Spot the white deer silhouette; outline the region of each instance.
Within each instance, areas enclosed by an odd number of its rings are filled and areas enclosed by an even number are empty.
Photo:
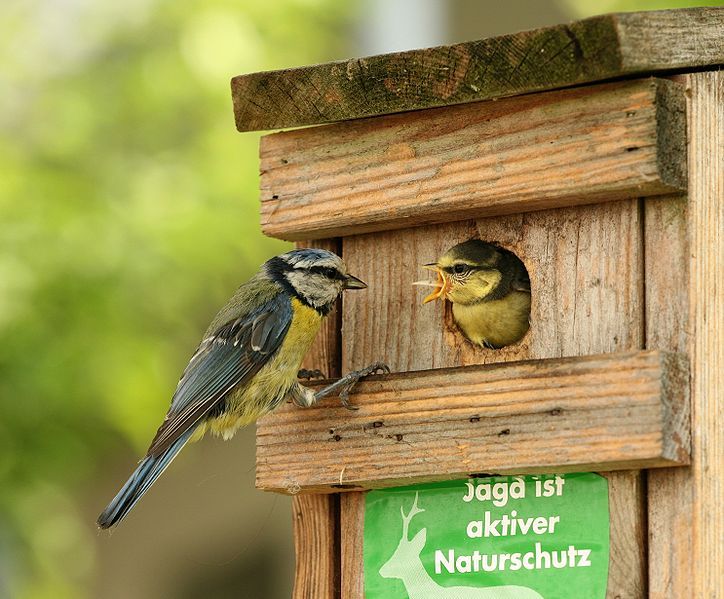
[[[442,587],[433,580],[424,568],[419,556],[426,542],[426,528],[421,529],[412,540],[408,540],[409,523],[415,515],[426,511],[417,507],[418,495],[416,494],[413,506],[405,516],[402,505],[400,509],[403,523],[401,540],[390,559],[380,568],[379,573],[384,578],[401,578],[410,599],[544,599],[541,595],[528,587],[509,585],[482,588],[461,586]]]

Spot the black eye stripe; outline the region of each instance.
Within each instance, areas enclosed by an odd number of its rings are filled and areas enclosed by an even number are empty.
[[[340,271],[336,269],[331,267],[317,266],[313,266],[307,269],[310,273],[320,274],[330,279],[339,280],[344,280],[345,276]]]

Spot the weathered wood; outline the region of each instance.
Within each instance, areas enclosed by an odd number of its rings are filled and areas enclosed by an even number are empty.
[[[646,347],[681,352],[689,351],[688,329],[689,257],[687,238],[687,197],[683,196],[676,198],[650,198],[645,201],[645,234]],[[653,599],[672,599],[680,597],[694,597],[691,585],[692,549],[691,519],[693,491],[692,474],[690,468],[657,470],[647,472],[649,597]]]
[[[364,579],[359,574],[361,565],[363,561],[363,547],[365,496],[365,492],[348,492],[340,495],[341,509],[341,598],[346,599],[364,598]]]
[[[646,533],[646,504],[645,484],[640,472],[634,471],[600,473],[607,478],[609,483],[609,509],[611,528],[609,555],[609,576],[606,599],[647,598],[645,570],[647,558]]]
[[[339,504],[337,495],[324,494],[296,495],[292,502],[296,564],[293,599],[333,599],[339,596],[337,590],[339,586],[339,549],[338,538]]]
[[[343,329],[355,332],[344,336],[342,345],[343,371],[383,358],[397,371],[592,354],[642,348],[644,343],[643,299],[643,226],[639,201],[629,200],[583,207],[569,208],[350,237],[343,240],[345,259],[352,270],[381,292],[369,295],[365,302],[350,293],[343,307]],[[499,351],[479,349],[466,342],[453,325],[449,307],[420,306],[424,291],[410,292],[410,282],[422,276],[418,265],[435,259],[450,247],[473,236],[501,243],[524,260],[532,280],[532,329],[520,343]],[[628,484],[629,473],[616,472],[608,474],[617,504],[623,507],[611,512],[611,545],[620,548],[619,558],[609,570],[608,597],[645,598],[646,564],[640,553],[646,545],[641,509],[641,485]],[[344,575],[361,578],[363,570],[361,561]],[[623,573],[616,569],[626,563]],[[406,343],[394,342],[403,337]]]
[[[674,197],[647,198],[644,202],[644,224],[645,284],[646,304],[645,308],[646,338],[646,347],[684,353],[689,350],[688,319],[688,301],[689,261],[687,237],[687,199],[686,194]]]
[[[355,59],[305,67],[237,76],[231,82],[236,124],[239,131],[274,129],[324,123],[464,103],[565,87],[637,74],[723,64],[724,9],[718,7],[603,15],[567,24],[452,45]]]
[[[293,599],[335,599],[339,598],[340,575],[339,534],[340,504],[337,496],[326,494],[314,495],[295,495],[292,504],[296,567]],[[303,367],[310,370],[325,370],[328,376],[339,376],[340,356],[340,322],[341,312],[338,305],[328,317],[312,347],[304,360]],[[317,247],[341,254],[341,242],[337,238],[312,242],[298,242],[297,247]]]
[[[692,468],[649,473],[649,575],[652,599],[672,599],[682,597],[724,597],[724,427],[724,301],[724,242],[721,235],[724,230],[724,77],[720,71],[689,75],[689,185],[688,206],[672,207],[659,219],[664,228],[661,239],[653,238],[651,269],[647,268],[647,298],[651,289],[654,299],[647,323],[648,346],[689,350],[691,362],[692,442]],[[688,235],[683,234],[686,220]],[[647,205],[647,224],[650,219]]]
[[[643,344],[643,262],[640,213],[637,201],[632,200],[582,207],[548,211],[356,236],[344,239],[344,254],[350,270],[367,282],[376,293],[346,295],[342,328],[355,333],[343,336],[343,370],[354,369],[375,360],[385,360],[395,372],[464,365],[605,353],[641,348]],[[449,248],[472,237],[494,241],[515,252],[524,262],[530,275],[532,288],[531,329],[521,342],[501,350],[482,349],[469,343],[454,326],[449,304],[420,304],[427,291],[410,285],[412,281],[429,276],[420,264],[434,261]]]
[[[687,197],[674,198],[650,198],[644,202],[645,276],[646,302],[646,347],[681,352],[689,350],[688,331],[688,286]],[[647,473],[649,597],[653,599],[673,599],[677,597],[694,597],[690,579],[692,552],[691,518],[692,496],[691,470],[687,468],[652,470]]]
[[[311,238],[353,234],[519,212],[668,193],[685,188],[685,103],[682,86],[669,80],[647,79],[507,99],[279,133],[261,139],[261,221],[265,234],[286,239]]]
[[[293,406],[278,410],[273,419],[261,420],[257,435],[257,487],[284,492],[291,486],[303,492],[387,486],[437,480],[464,478],[480,472],[527,473],[630,469],[688,463],[688,448],[680,440],[688,438],[688,422],[679,415],[687,410],[688,379],[684,369],[685,360],[674,354],[639,352],[402,373],[360,383],[353,398],[358,410],[349,413],[344,407],[317,406],[303,413]]]
[[[692,480],[694,498],[691,516],[694,534],[693,569],[693,596],[724,597],[724,463],[724,327],[724,73],[718,72],[691,75],[690,168],[689,200],[690,278],[690,316],[692,379],[692,394],[695,399],[694,408]]]

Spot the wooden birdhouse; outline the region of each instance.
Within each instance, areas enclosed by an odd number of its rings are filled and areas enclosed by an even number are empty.
[[[266,235],[335,251],[370,288],[345,295],[305,365],[333,377],[382,359],[394,372],[361,381],[350,398],[360,409],[352,412],[330,399],[306,410],[287,404],[259,422],[257,432],[257,487],[294,496],[297,598],[365,597],[366,512],[368,490],[445,481],[480,481],[490,476],[601,473],[607,483],[608,553],[606,598],[724,598],[724,72],[724,8],[694,9],[607,15],[558,26],[455,45],[235,77],[231,82],[238,131],[288,129],[261,138],[261,225]],[[531,282],[530,329],[520,342],[499,350],[470,344],[452,321],[449,304],[422,305],[423,291],[410,285],[446,250],[471,237],[492,242],[516,254],[526,266]],[[401,547],[434,533],[412,535],[427,496],[421,491],[389,520]],[[388,562],[378,573],[403,578]]]

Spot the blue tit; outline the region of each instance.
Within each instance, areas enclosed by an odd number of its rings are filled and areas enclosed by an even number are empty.
[[[436,289],[424,299],[424,303],[444,298],[452,302],[453,320],[470,341],[483,347],[497,349],[517,342],[527,333],[530,323],[531,290],[528,273],[521,260],[511,252],[491,243],[473,239],[452,247],[434,263],[423,265],[437,273]]]
[[[299,384],[297,376],[302,360],[309,349],[322,323],[344,289],[365,289],[365,283],[348,273],[345,264],[337,255],[321,249],[297,249],[273,258],[266,262],[252,278],[240,287],[213,320],[179,381],[169,409],[146,454],[126,483],[98,518],[98,525],[105,530],[121,521],[167,467],[187,442],[200,439],[207,431],[229,440],[239,428],[252,422],[289,399],[302,406],[308,406],[325,396],[337,391],[346,404],[347,393],[356,380],[385,367],[380,363],[352,373],[326,388],[316,392]]]

